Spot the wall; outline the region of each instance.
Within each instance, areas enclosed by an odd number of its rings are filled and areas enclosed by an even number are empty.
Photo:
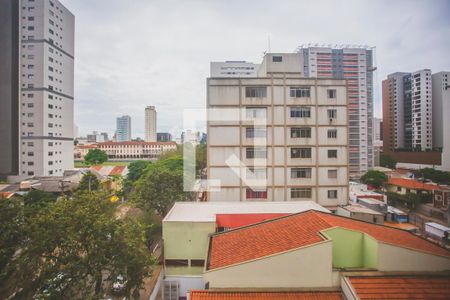
[[[332,262],[332,244],[330,240],[325,242],[256,260],[205,272],[203,277],[205,282],[209,282],[209,288],[300,288],[329,287],[333,287]]]
[[[215,222],[163,222],[164,259],[205,259],[208,242],[208,234],[215,232]],[[167,266],[165,270],[166,275],[198,275],[202,273],[204,267],[179,267]]]
[[[379,271],[441,271],[450,270],[450,258],[426,253],[420,251],[394,246],[380,242],[378,243],[379,253],[378,267]]]

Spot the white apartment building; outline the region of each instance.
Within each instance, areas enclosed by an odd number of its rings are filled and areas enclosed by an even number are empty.
[[[412,148],[423,150],[432,149],[432,92],[431,69],[425,69],[411,73],[411,93],[412,129]]]
[[[154,159],[158,158],[162,154],[166,152],[176,150],[177,146],[175,142],[144,142],[126,141],[124,142],[110,142],[100,143],[96,144],[96,147],[101,150],[106,152],[109,159],[114,160],[127,160],[150,159]]]
[[[374,52],[373,48],[367,46],[337,45],[332,46],[324,45],[323,46],[307,44],[298,47],[297,51],[303,58],[302,71],[305,77],[318,78],[325,78],[346,79],[348,91],[349,133],[349,155],[350,177],[358,178],[370,169],[373,165],[372,127],[373,109],[373,71],[377,70],[374,64]]]
[[[257,72],[260,65],[249,62],[243,61],[227,61],[223,62],[210,62],[210,77],[256,77]]]
[[[118,117],[116,120],[116,141],[118,142],[131,141],[132,137],[131,128],[131,117],[127,115],[123,115],[125,116]]]
[[[14,180],[32,176],[62,176],[64,171],[74,167],[73,159],[74,119],[73,113],[74,89],[74,15],[57,0],[39,0],[31,1],[21,0],[16,15],[19,28],[18,47],[18,85],[19,93],[17,116],[13,116],[13,121],[19,122],[18,133],[18,172],[10,174],[10,180]]]
[[[148,142],[156,142],[157,140],[157,113],[154,106],[147,106],[145,109],[145,141]]]
[[[255,78],[209,78],[207,96],[208,117],[207,126],[208,176],[209,184],[208,201],[298,201],[311,200],[331,209],[348,202],[348,181],[349,181],[347,88],[345,80],[333,79],[303,78],[303,56],[296,54],[266,54]]]
[[[442,169],[445,170],[450,171],[450,72],[440,72],[432,75],[432,88],[433,102],[432,106],[433,112],[433,146],[435,147],[442,148]]]

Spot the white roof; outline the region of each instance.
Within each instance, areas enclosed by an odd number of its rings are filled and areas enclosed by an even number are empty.
[[[432,222],[428,222],[424,224],[427,226],[430,226],[438,229],[444,231],[450,231],[450,228],[447,227],[437,223]]]
[[[350,212],[361,213],[369,214],[374,215],[384,215],[381,213],[376,211],[361,205],[355,204],[351,205],[343,206],[342,208]]]
[[[329,210],[312,201],[284,201],[280,202],[176,202],[172,208],[163,220],[163,222],[216,222],[216,214],[229,214],[274,213],[296,213],[306,211],[311,209],[324,212],[330,212]]]

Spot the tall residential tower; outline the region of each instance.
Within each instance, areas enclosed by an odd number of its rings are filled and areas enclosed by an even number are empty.
[[[74,53],[74,15],[57,0],[14,1],[10,0],[1,0],[0,21],[0,39],[2,50],[0,55],[1,67],[0,83],[2,127],[0,134],[1,143],[0,150],[0,175],[14,180],[32,176],[47,176],[62,175],[64,170],[73,168],[73,145]]]
[[[325,46],[303,45],[297,48],[297,52],[303,56],[303,70],[304,76],[314,78],[323,78],[346,79],[348,91],[349,133],[349,157],[350,177],[358,178],[370,169],[373,165],[373,131],[372,127],[373,123],[373,73],[376,69],[374,62],[374,48],[363,46],[343,45]]]
[[[132,137],[131,130],[131,117],[127,115],[123,115],[125,116],[117,117],[116,122],[116,141],[118,142],[131,141]]]
[[[156,142],[157,140],[157,113],[154,106],[147,106],[145,109],[145,141],[148,142]]]

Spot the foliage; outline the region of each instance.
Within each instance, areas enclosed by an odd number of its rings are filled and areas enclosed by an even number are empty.
[[[84,158],[85,162],[85,164],[90,165],[96,165],[101,164],[107,161],[108,159],[107,153],[99,149],[90,149]]]
[[[388,192],[386,193],[387,197],[387,200],[389,205],[391,205],[395,206],[399,204],[407,207],[411,209],[415,209],[417,208],[419,204],[423,203],[428,202],[431,200],[431,194],[425,193],[416,194],[414,193],[408,193],[405,195],[400,194],[393,192]]]
[[[450,184],[450,172],[448,172],[436,170],[432,168],[423,168],[425,169],[421,169],[418,173],[426,179],[428,179],[436,183],[441,184]]]
[[[151,163],[150,161],[143,160],[140,160],[132,162],[128,165],[128,172],[127,177],[126,179],[133,182],[140,178],[144,171]]]
[[[183,171],[183,158],[180,151],[173,151],[170,155],[166,155],[155,163],[151,165],[146,169],[144,174],[137,181],[135,185],[135,190],[132,195],[132,200],[145,210],[149,212],[157,212],[160,216],[164,216],[176,201],[183,201],[193,198],[189,192],[185,192],[183,186],[184,182]],[[187,182],[193,178],[186,178]]]
[[[0,294],[6,298],[17,299],[95,299],[102,297],[109,284],[120,274],[127,280],[123,293],[125,297],[136,296],[150,270],[151,259],[145,243],[146,225],[128,218],[119,219],[114,216],[116,206],[108,200],[106,195],[98,192],[94,193],[78,192],[70,200],[64,198],[52,203],[25,218],[18,199],[9,199],[0,201],[0,240],[1,244],[0,271]]]
[[[52,203],[56,201],[57,197],[53,194],[49,192],[38,190],[31,190],[24,196],[23,201],[26,216],[34,213],[42,209],[47,207]]]
[[[380,188],[381,187],[386,183],[388,179],[387,175],[380,171],[372,170],[370,170],[361,177],[361,181],[365,184],[370,185],[376,188]]]
[[[81,179],[78,189],[80,190],[87,191],[94,191],[99,189],[100,185],[100,183],[96,175],[91,172],[86,172]]]
[[[397,161],[393,158],[385,154],[381,154],[380,157],[380,166],[385,167],[392,169],[395,169],[396,167]]]
[[[201,172],[201,170],[207,167],[207,145],[204,143],[200,144],[196,147],[196,166],[197,172]]]

